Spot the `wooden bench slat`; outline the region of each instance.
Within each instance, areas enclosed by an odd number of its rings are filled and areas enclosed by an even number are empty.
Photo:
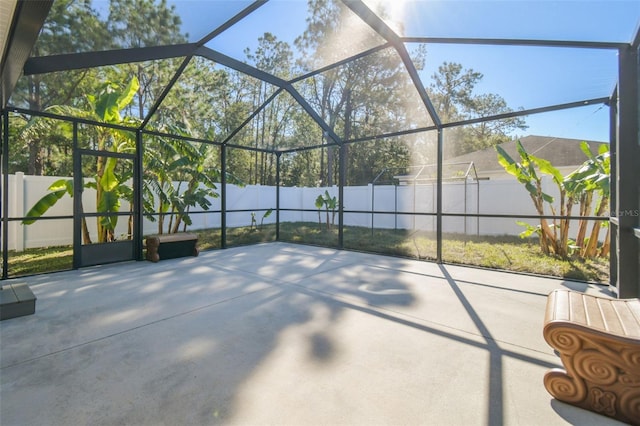
[[[602,330],[607,330],[602,316],[602,312],[598,303],[594,298],[590,297],[586,297],[585,298],[583,294],[582,298],[584,305],[586,317],[586,325],[590,327],[595,328]],[[575,318],[571,320],[576,321]]]
[[[634,317],[639,326],[640,326],[640,299],[637,299],[633,300],[629,300],[627,304],[627,306]]]
[[[571,315],[569,308],[570,304],[568,303],[569,293],[558,293],[554,299],[554,302],[552,314],[554,320],[566,320],[570,319]]]
[[[640,303],[637,301],[630,300],[632,301],[625,301],[625,303],[616,305],[617,307],[617,314],[623,326],[625,334],[630,337],[635,337],[640,338]]]
[[[193,240],[197,240],[198,238],[197,234],[183,233],[175,233],[173,234],[163,234],[155,235],[147,237],[147,239],[153,238],[157,239],[159,243],[170,242],[186,241]]]
[[[624,327],[620,321],[620,318],[618,314],[618,310],[612,302],[611,300],[596,299],[601,315],[604,325],[605,331],[616,334],[621,335],[626,335],[626,331]]]
[[[588,318],[584,301],[581,294],[570,292],[562,292],[562,294],[566,296],[567,302],[563,302],[569,305],[565,308],[571,312],[571,313],[567,320],[572,321],[576,321],[580,323],[588,323]]]

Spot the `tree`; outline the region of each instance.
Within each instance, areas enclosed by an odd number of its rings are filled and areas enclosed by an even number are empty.
[[[313,150],[304,150],[281,155],[281,185],[287,187],[314,187],[319,186],[319,179],[321,175],[319,168],[321,151],[317,149]]]
[[[465,111],[472,109],[473,95],[473,91],[477,83],[483,78],[483,74],[472,69],[463,69],[462,65],[458,63],[454,63],[444,62],[431,77],[433,81],[429,87],[429,96],[440,118],[444,122],[451,122],[463,120],[466,116]]]
[[[409,113],[412,109],[406,105],[407,93],[415,93],[415,88],[408,77],[403,63],[394,49],[387,49],[326,71],[303,82],[301,90],[306,98],[332,130],[345,140],[411,128],[412,118]],[[337,61],[345,57],[347,47],[331,45],[334,50],[327,49],[326,41],[350,36],[351,12],[343,3],[326,0],[310,0],[309,4],[310,16],[306,30],[296,41],[297,48],[304,53],[304,59],[299,62],[299,67],[304,70],[314,69],[320,65]],[[362,144],[348,145],[345,149],[348,164],[354,166],[359,163],[367,171],[366,176],[352,167],[347,167],[346,184],[352,184],[370,180],[377,174],[375,168],[384,163],[384,153],[390,153],[402,141],[387,139],[376,141],[376,150]],[[338,171],[335,148],[329,146],[326,150],[326,167],[324,154],[320,159],[320,170],[326,171],[321,180],[321,185],[331,185],[337,181]],[[366,34],[349,44],[351,54],[371,48],[376,39]],[[408,156],[400,156],[400,161],[408,161]],[[423,58],[419,56],[415,60],[419,63]]]
[[[180,35],[181,19],[175,10],[175,5],[168,6],[167,0],[161,0],[157,2],[153,0],[110,0],[108,28],[113,48],[133,48],[168,45],[186,42],[187,36]]]
[[[91,0],[60,0],[53,3],[49,14],[32,52],[32,56],[43,56],[105,49],[109,43],[105,24],[99,20],[97,12],[91,7]],[[84,100],[76,96],[77,93],[90,93],[96,90],[96,71],[87,69],[57,73],[29,75],[19,79],[11,99],[13,105],[27,108],[34,111],[44,111],[51,106],[69,104],[79,107]],[[25,171],[31,175],[41,175],[47,173],[55,174],[57,170],[47,170],[47,165],[56,164],[50,156],[56,154],[61,138],[50,138],[46,135],[38,132],[34,128],[23,141],[25,151],[29,153]],[[31,120],[31,117],[23,117],[24,120]]]
[[[315,187],[320,185],[322,177],[327,175],[321,169],[321,159],[323,156],[323,150],[319,149],[303,150],[288,153],[280,155],[281,169],[281,182],[283,186]],[[289,146],[294,147],[302,141],[313,143],[322,139],[322,130],[318,125],[306,112],[299,110],[295,110],[293,120],[295,123],[290,139],[282,142],[285,148]]]
[[[286,93],[281,93],[256,115],[251,124],[252,130],[253,145],[257,150],[252,153],[253,163],[250,172],[253,176],[251,181],[262,184],[275,184],[275,156],[258,150],[260,149],[275,150],[287,138],[287,131],[293,122],[293,108],[298,104]],[[293,54],[288,43],[280,41],[272,34],[267,32],[258,39],[258,46],[254,53],[246,48],[245,53],[249,62],[253,63],[256,67],[286,80],[292,76]],[[271,94],[272,89],[268,83],[260,80],[253,93],[253,109],[259,108]]]
[[[524,120],[519,117],[513,117],[499,120],[487,121],[466,127],[467,131],[461,145],[459,152],[465,153],[480,150],[488,147],[497,145],[511,140],[510,133],[517,129],[523,130],[527,128]],[[485,117],[512,112],[514,111],[507,106],[506,102],[503,98],[496,94],[481,94],[473,97],[466,113],[471,117]]]
[[[166,0],[155,1],[151,0],[110,0],[109,15],[107,22],[107,29],[110,36],[109,40],[112,48],[134,48],[177,44],[187,42],[188,36],[180,33],[181,19],[175,10],[175,5],[169,6]],[[173,59],[158,61],[151,61],[121,65],[116,70],[117,76],[111,77],[116,81],[131,74],[135,75],[140,83],[135,102],[127,108],[136,108],[136,112],[130,110],[129,115],[144,119],[149,104],[155,100],[176,71],[178,61]]]
[[[432,82],[429,87],[428,92],[431,100],[441,120],[446,123],[460,121],[472,118],[484,117],[513,112],[502,97],[496,94],[474,94],[476,86],[482,79],[483,74],[472,69],[466,69],[459,63],[444,62],[432,76]],[[450,136],[446,145],[444,156],[448,158],[479,150],[511,140],[510,133],[518,129],[523,130],[527,128],[524,120],[518,117],[484,122],[448,130]]]
[[[11,144],[10,148],[9,173],[24,172],[33,174],[71,176],[73,171],[73,142],[71,129],[57,120],[40,117],[34,117],[28,114],[18,113],[11,113],[9,121],[9,128]]]
[[[180,33],[181,21],[175,10],[175,6],[169,6],[165,0],[156,3],[151,0],[109,0],[109,17],[103,22],[89,0],[61,0],[54,3],[33,51],[33,56],[45,56],[55,54],[173,44],[187,42],[187,36]],[[167,59],[160,61],[152,61],[101,68],[29,76],[21,79],[12,99],[12,104],[36,111],[43,111],[53,105],[69,105],[79,108],[85,108],[85,99],[77,95],[95,92],[100,81],[123,81],[135,75],[139,83],[135,101],[127,106],[127,115],[144,119],[146,113],[177,69],[178,59]],[[31,131],[26,143],[30,155],[25,168],[29,174],[59,174],[63,172],[46,166],[58,164],[54,157],[59,146],[70,145],[70,141],[58,138],[52,139]]]

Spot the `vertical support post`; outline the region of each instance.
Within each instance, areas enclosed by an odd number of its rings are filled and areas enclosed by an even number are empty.
[[[280,241],[280,184],[281,186],[280,177],[281,157],[282,153],[277,151],[276,156],[276,237],[275,235],[276,241]]]
[[[412,218],[412,228],[414,232],[416,230],[416,226],[417,200],[417,178],[423,169],[421,169],[416,175],[413,179],[412,184]]]
[[[3,132],[2,141],[1,159],[2,169],[2,195],[1,199],[2,215],[2,222],[1,226],[2,236],[2,279],[6,279],[8,276],[8,197],[8,172],[9,140],[9,116],[8,111],[5,110],[2,115],[2,128]]]
[[[83,182],[81,158],[78,145],[78,124],[75,120],[73,123],[73,173],[74,190],[73,203],[73,255],[72,268],[77,269],[81,267],[82,233],[82,190]]]
[[[339,154],[339,182],[338,207],[339,228],[338,239],[338,247],[343,250],[344,247],[344,200],[344,185],[346,181],[346,164],[347,148],[345,144],[341,144]]]
[[[226,158],[227,148],[226,143],[220,146],[221,151],[220,155],[221,163],[221,227],[221,248],[226,248],[226,225],[226,200],[227,196],[226,177],[227,172],[226,167]]]
[[[143,142],[143,133],[139,128],[136,132],[136,153],[134,161],[134,171],[133,184],[134,188],[133,209],[133,233],[132,237],[134,242],[134,258],[139,261],[143,260],[143,212],[143,155],[144,151]]]
[[[436,263],[442,263],[442,207],[443,209],[442,200],[442,181],[443,175],[442,171],[443,161],[443,129],[439,128],[437,132],[437,179],[436,187],[437,192],[436,197],[436,235],[437,241]]]
[[[375,208],[375,184],[376,186],[375,180],[370,184],[369,184],[371,195],[371,234],[372,238],[374,235],[374,231],[375,213],[374,214]]]
[[[398,229],[398,185],[394,184],[394,231],[397,231]],[[414,200],[415,202],[415,197]]]
[[[617,198],[617,126],[617,107],[618,97],[616,88],[612,94],[609,103],[609,119],[610,163],[610,195],[609,210],[612,216],[616,210]],[[612,292],[617,292],[617,264],[618,260],[617,255],[617,245],[618,225],[617,220],[610,221],[610,231],[609,271],[610,275],[609,285]]]
[[[619,298],[635,298],[640,297],[640,278],[639,251],[640,241],[635,237],[633,228],[639,226],[640,194],[640,175],[638,171],[638,158],[640,158],[639,135],[639,109],[638,80],[639,76],[638,45],[619,49],[618,111],[616,162],[616,199],[615,214],[618,224],[616,235],[617,239],[617,293]]]
[[[468,190],[467,179],[465,175],[464,182],[464,204],[463,202],[465,216],[464,217],[464,226],[465,242],[467,235],[468,231],[467,226],[467,202]]]
[[[7,195],[12,199],[11,205],[13,208],[9,210],[9,215],[15,218],[24,217],[24,195],[25,193],[24,172],[16,172],[14,175],[13,185],[10,185],[10,191],[7,191]],[[10,222],[7,232],[13,237],[14,249],[17,252],[23,252],[25,247],[25,235],[24,228],[20,222],[14,220]],[[8,203],[6,207],[10,207]]]

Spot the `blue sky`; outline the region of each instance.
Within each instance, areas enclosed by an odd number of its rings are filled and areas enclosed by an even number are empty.
[[[517,1],[449,1],[408,2],[405,12],[405,30],[408,35],[443,37],[468,37],[627,42],[631,40],[640,21],[640,1]],[[458,62],[483,73],[484,78],[477,88],[479,92],[498,93],[515,109],[522,107],[526,109],[610,95],[616,83],[617,71],[617,52],[612,50],[519,47],[431,45],[428,49],[428,72],[432,73],[443,60]],[[609,108],[597,105],[569,110],[531,116],[527,118],[528,130],[523,133],[551,136],[607,141],[609,137]]]
[[[637,24],[640,13],[640,3],[636,0],[447,0],[408,0],[400,3],[405,3],[404,14],[406,33],[428,36],[517,38],[537,39],[629,41]]]
[[[499,1],[477,0],[391,0],[385,6],[393,6],[400,14],[389,19],[401,22],[406,36],[507,38],[629,42],[640,21],[640,1],[634,0],[562,0],[505,0]],[[615,85],[617,70],[617,52],[613,50],[431,44],[427,46],[427,67],[421,74],[424,84],[428,86],[430,77],[443,61],[456,62],[483,73],[484,77],[476,89],[477,93],[497,93],[514,109],[526,109],[611,95]],[[244,59],[243,48],[255,48],[259,36],[268,31],[291,44],[305,30],[306,0],[271,0],[235,27],[210,42],[210,47],[239,59]],[[609,108],[598,105],[566,111],[527,117],[529,129],[523,133],[606,141],[609,133]],[[201,37],[211,28],[248,5],[250,1],[194,0],[174,0],[191,40]],[[372,8],[377,0],[366,0]]]

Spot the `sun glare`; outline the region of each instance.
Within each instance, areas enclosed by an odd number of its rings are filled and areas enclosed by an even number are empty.
[[[404,30],[403,22],[405,18],[406,8],[408,1],[406,0],[364,0],[364,2],[368,7],[385,21],[398,35],[403,36]]]

